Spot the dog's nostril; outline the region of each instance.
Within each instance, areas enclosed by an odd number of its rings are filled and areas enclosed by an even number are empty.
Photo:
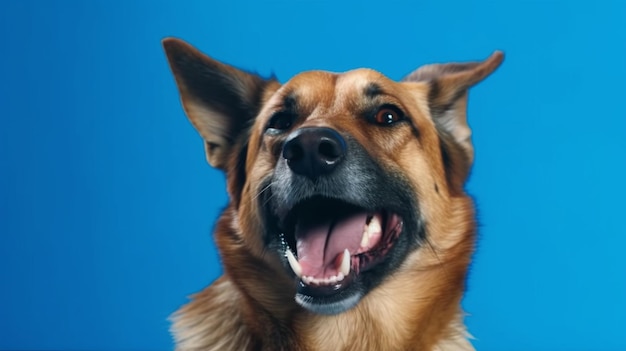
[[[334,142],[328,139],[321,139],[318,149],[318,153],[324,158],[328,161],[334,161],[341,156],[341,151],[338,145]]]
[[[304,151],[302,147],[298,141],[296,140],[290,140],[285,146],[283,150],[283,158],[294,161],[297,160],[301,159],[303,157]]]

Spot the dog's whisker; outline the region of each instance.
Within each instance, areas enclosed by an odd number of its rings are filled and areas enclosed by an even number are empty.
[[[427,237],[426,236],[425,241],[425,242],[430,250],[433,254],[439,263],[438,268],[442,269],[443,270],[445,275],[448,277],[450,276],[450,272],[449,272],[445,263],[441,258],[436,247],[432,244],[431,240]]]
[[[266,186],[262,188],[256,195],[252,197],[250,201],[254,201],[266,191],[269,190],[272,185],[272,182],[271,182]]]
[[[263,205],[263,206],[267,206],[272,199],[273,199],[275,195],[273,194],[272,194],[264,200]]]

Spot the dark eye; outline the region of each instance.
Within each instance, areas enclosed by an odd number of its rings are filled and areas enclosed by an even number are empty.
[[[393,106],[386,105],[381,107],[376,113],[373,117],[373,122],[380,125],[390,125],[400,121],[404,120],[404,115],[397,107]]]
[[[295,118],[293,114],[285,112],[276,112],[270,119],[266,127],[266,131],[271,129],[275,131],[273,132],[278,132],[283,131],[289,129],[292,125]]]

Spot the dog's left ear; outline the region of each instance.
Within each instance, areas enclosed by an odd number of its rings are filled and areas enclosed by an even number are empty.
[[[431,116],[442,138],[442,143],[455,143],[454,147],[443,150],[448,153],[446,161],[458,163],[455,168],[463,170],[458,179],[461,183],[465,181],[474,157],[473,146],[471,140],[471,131],[467,122],[466,114],[468,89],[481,81],[491,74],[502,63],[504,56],[503,52],[497,51],[484,61],[480,62],[438,64],[432,64],[421,67],[401,80],[407,82],[426,82],[429,86],[429,93],[428,100]]]

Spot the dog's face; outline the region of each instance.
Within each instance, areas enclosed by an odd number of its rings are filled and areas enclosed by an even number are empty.
[[[305,72],[294,77],[283,85],[239,70],[210,59],[181,41],[169,39],[163,42],[188,116],[205,140],[208,162],[226,171],[233,210],[236,214],[233,229],[253,257],[282,263],[281,275],[289,275],[297,303],[316,314],[337,314],[354,307],[369,292],[406,267],[416,264],[417,257],[425,245],[446,241],[446,209],[452,198],[464,196],[463,188],[474,155],[465,116],[467,89],[490,74],[501,63],[502,55],[498,53],[481,63],[424,66],[400,82],[394,82],[376,71],[361,69],[340,74],[318,71]]]

